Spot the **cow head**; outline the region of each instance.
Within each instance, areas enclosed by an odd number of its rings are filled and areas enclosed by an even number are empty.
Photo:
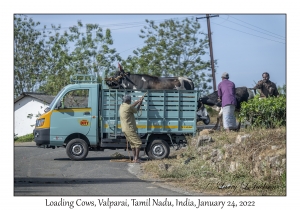
[[[217,100],[218,98],[217,91],[215,91],[215,92],[206,96],[202,97],[198,99],[198,103],[197,107],[198,109],[202,107],[203,105],[207,105],[213,107],[220,107],[222,106],[221,102]]]
[[[120,64],[118,64],[118,66],[119,70],[115,73],[113,77],[109,78],[107,78],[105,79],[106,83],[110,88],[115,89],[121,89],[123,88],[122,83],[123,81],[129,73],[125,73],[125,72]]]

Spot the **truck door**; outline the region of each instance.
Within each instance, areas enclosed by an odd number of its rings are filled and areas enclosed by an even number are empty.
[[[89,133],[91,124],[92,116],[92,110],[90,93],[90,89],[86,89],[82,88],[83,89],[79,89],[71,90],[65,93],[61,98],[61,106],[57,109],[54,110],[51,116],[51,126],[50,141],[55,144],[54,142],[60,143],[64,141],[67,136],[74,133],[80,133],[86,135]]]

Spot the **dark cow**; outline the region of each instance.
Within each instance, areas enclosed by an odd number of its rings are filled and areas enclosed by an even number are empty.
[[[222,116],[221,102],[218,101],[218,93],[219,92],[215,91],[213,93],[203,97],[199,98],[198,103],[198,109],[202,107],[204,105],[212,106],[213,107],[218,107],[218,108],[220,111],[219,115],[217,118],[217,122],[213,129],[215,130],[218,128],[220,120]],[[238,113],[241,107],[241,103],[245,101],[246,102],[250,99],[254,98],[254,95],[251,88],[241,87],[237,87],[236,90],[236,97],[237,103],[236,110]],[[238,131],[240,128],[240,121],[239,123],[236,130]]]
[[[190,90],[194,90],[194,85],[191,79],[183,77],[162,77],[152,76],[144,74],[130,74],[129,72],[125,72],[121,66],[122,65],[119,65],[119,69],[114,76],[115,77],[110,78],[106,78],[106,83],[110,88],[117,89],[154,89],[158,90],[165,89]]]

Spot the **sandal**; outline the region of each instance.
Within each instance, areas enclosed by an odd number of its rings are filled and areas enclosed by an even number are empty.
[[[139,159],[138,160],[134,160],[131,162],[136,163],[143,163],[143,161]]]

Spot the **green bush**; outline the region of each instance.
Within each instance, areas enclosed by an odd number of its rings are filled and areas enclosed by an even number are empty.
[[[280,95],[280,97],[272,97],[263,99],[259,99],[259,95],[255,95],[254,99],[242,103],[240,112],[239,119],[243,122],[247,121],[251,123],[252,127],[270,128],[274,128],[280,126],[286,126],[286,99],[285,95]]]
[[[17,142],[30,142],[34,140],[34,138],[33,134],[28,134],[23,136],[17,137],[17,135],[14,136],[14,141]]]

